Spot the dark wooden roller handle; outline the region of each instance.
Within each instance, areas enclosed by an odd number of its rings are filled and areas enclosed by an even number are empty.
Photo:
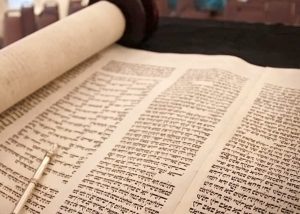
[[[118,42],[124,45],[133,47],[136,46],[146,39],[150,37],[157,27],[158,21],[158,10],[156,4],[154,0],[106,0],[116,5],[122,12],[125,17],[126,21],[126,27],[124,35],[122,37]],[[97,2],[102,0],[90,0],[89,5]]]

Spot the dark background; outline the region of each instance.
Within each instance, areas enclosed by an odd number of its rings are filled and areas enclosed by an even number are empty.
[[[279,23],[287,25],[300,25],[300,0],[226,0],[227,3],[223,11],[222,11],[215,16],[211,17],[208,11],[201,10],[201,8],[196,7],[196,1],[200,0],[155,0],[159,8],[161,16],[172,16],[188,18],[207,19],[223,20],[232,21],[242,22],[274,24]],[[176,2],[177,4],[173,6],[171,2]]]
[[[263,24],[243,23],[226,21],[186,19],[176,18],[169,18],[165,17],[160,19],[160,23],[158,29],[151,38],[140,46],[139,48],[147,50],[163,52],[188,53],[194,53],[216,55],[220,54],[233,55],[241,58],[253,64],[264,66],[295,68],[300,68],[300,27],[287,26],[280,24],[267,25]]]
[[[300,68],[300,0],[248,0],[243,2],[238,0],[228,0],[224,10],[212,15],[210,11],[206,11],[196,7],[195,0],[155,0],[158,6],[161,17],[159,27],[157,31],[150,40],[143,44],[140,48],[148,50],[163,52],[190,53],[194,53],[215,55],[220,54],[233,55],[241,58],[253,64],[264,66],[295,68]],[[172,6],[170,2],[176,2],[177,4]]]

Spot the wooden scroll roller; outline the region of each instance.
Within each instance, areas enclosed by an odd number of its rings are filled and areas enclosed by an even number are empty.
[[[150,36],[157,26],[158,19],[158,15],[154,0],[119,0],[99,1],[91,0],[88,7],[40,30],[8,46],[0,51],[0,113],[44,85],[103,49],[118,41],[122,44],[129,46],[135,46]]]
[[[121,39],[120,38],[120,43],[127,46],[135,46],[151,36],[156,29],[158,22],[158,10],[156,4],[154,0],[107,0],[114,4],[121,10],[125,17],[126,21],[126,27],[125,32]],[[92,5],[102,0],[90,0],[89,4]]]

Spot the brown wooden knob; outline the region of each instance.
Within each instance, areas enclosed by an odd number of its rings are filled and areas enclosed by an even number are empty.
[[[121,39],[118,42],[121,44],[128,46],[132,46],[132,47],[136,46],[146,39],[149,38],[156,29],[158,24],[158,10],[156,6],[155,0],[106,0],[116,5],[122,12],[126,20],[126,27],[125,32]],[[102,0],[90,0],[89,5],[97,2]]]

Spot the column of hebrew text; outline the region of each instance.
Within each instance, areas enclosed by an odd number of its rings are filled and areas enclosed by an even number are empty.
[[[164,78],[170,75],[174,68],[128,63],[116,61],[110,61],[101,69],[99,68],[66,94],[58,89],[58,93],[65,94],[44,111],[33,118],[26,124],[22,124],[21,128],[12,135],[4,140],[0,145],[0,171],[1,175],[0,182],[0,204],[4,203],[14,205],[23,192],[30,178],[35,171],[47,150],[54,143],[59,144],[59,151],[45,172],[44,180],[39,184],[30,201],[25,207],[28,213],[39,213],[44,209],[59,192],[62,188],[75,173],[88,158],[101,147],[102,143],[106,141],[110,136],[118,125],[131,110]],[[32,98],[39,97],[38,93]],[[120,67],[123,69],[121,73]]]
[[[225,70],[213,69],[191,69],[179,78],[176,82],[157,97],[140,116],[121,140],[112,149],[84,178],[71,193],[60,207],[58,213],[159,213],[176,188],[176,180],[183,176],[201,148],[205,143],[230,106],[239,95],[248,79]]]
[[[179,212],[196,213],[296,213],[300,213],[300,107],[300,90],[296,88],[281,86],[269,83],[265,83],[250,109],[242,119],[239,126],[235,130],[233,135],[225,145],[218,157],[213,163],[207,175],[194,195],[185,211]]]

